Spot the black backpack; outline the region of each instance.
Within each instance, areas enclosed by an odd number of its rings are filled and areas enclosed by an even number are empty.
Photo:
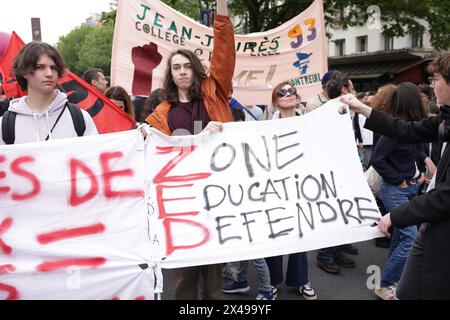
[[[14,144],[15,138],[15,122],[17,113],[9,111],[7,111],[3,114],[2,123],[2,136],[5,144]],[[76,105],[68,102],[64,108],[66,107],[69,109],[77,136],[83,136],[85,132],[86,128],[83,115],[80,108]],[[64,110],[60,114],[51,130],[52,131],[56,124],[58,122],[64,111]]]

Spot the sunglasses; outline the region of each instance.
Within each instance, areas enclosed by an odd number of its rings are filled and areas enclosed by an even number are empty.
[[[295,95],[297,94],[297,90],[295,88],[291,87],[287,89],[282,89],[277,92],[277,96],[281,98],[286,96],[289,92],[290,95]]]

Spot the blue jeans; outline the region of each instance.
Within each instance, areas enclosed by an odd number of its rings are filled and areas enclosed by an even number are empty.
[[[388,258],[381,277],[381,286],[386,287],[392,285],[400,280],[405,264],[413,243],[417,235],[417,226],[408,226],[410,227],[400,228],[393,227],[392,238]],[[384,182],[382,183],[380,194],[381,192],[381,199],[387,211],[389,212],[394,209],[407,202],[416,196],[419,184],[415,183],[409,183],[407,188],[403,188]]]
[[[256,259],[250,260],[252,263],[257,273],[259,285],[259,292],[272,292],[269,269],[266,262],[264,258],[259,258],[261,259]],[[248,266],[249,260],[241,261],[237,263],[238,272],[237,277],[238,282],[247,281],[248,270]]]
[[[298,288],[308,283],[308,264],[307,255],[305,251],[300,253],[290,254],[288,260],[288,264],[285,284],[289,286]],[[270,277],[272,285],[276,286],[280,284],[283,280],[283,256],[277,256],[265,258],[270,271]]]

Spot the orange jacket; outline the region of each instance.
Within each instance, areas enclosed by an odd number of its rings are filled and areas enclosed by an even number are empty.
[[[234,72],[236,56],[235,50],[234,33],[232,24],[228,16],[222,16],[216,14],[214,24],[214,38],[213,51],[211,59],[210,72],[209,76],[203,81],[201,87],[204,104],[210,120],[222,122],[228,122],[232,121],[232,116],[229,104],[229,94],[231,90],[232,80]],[[171,105],[168,101],[163,101],[155,110],[151,115],[146,118],[146,122],[156,129],[167,135],[171,135],[171,131],[168,124],[168,117]]]

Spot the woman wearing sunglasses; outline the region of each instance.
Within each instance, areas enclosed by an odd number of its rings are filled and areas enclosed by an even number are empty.
[[[285,284],[288,286],[298,288],[300,295],[307,300],[316,300],[317,296],[310,284],[308,278],[308,262],[306,252],[302,252],[289,255],[288,265]],[[305,113],[304,108],[300,103],[300,97],[297,93],[297,89],[288,82],[284,82],[276,85],[272,93],[272,105],[277,109],[272,119],[276,119],[300,116]],[[283,280],[283,256],[267,257],[266,261],[269,268],[271,280],[271,284],[275,287],[273,295],[277,295],[277,287]]]
[[[296,88],[292,86],[289,82],[284,82],[277,85],[274,89],[272,93],[272,104],[277,110],[273,115],[272,119],[277,119],[298,116],[305,114],[305,110],[300,101],[300,97],[297,93]]]

